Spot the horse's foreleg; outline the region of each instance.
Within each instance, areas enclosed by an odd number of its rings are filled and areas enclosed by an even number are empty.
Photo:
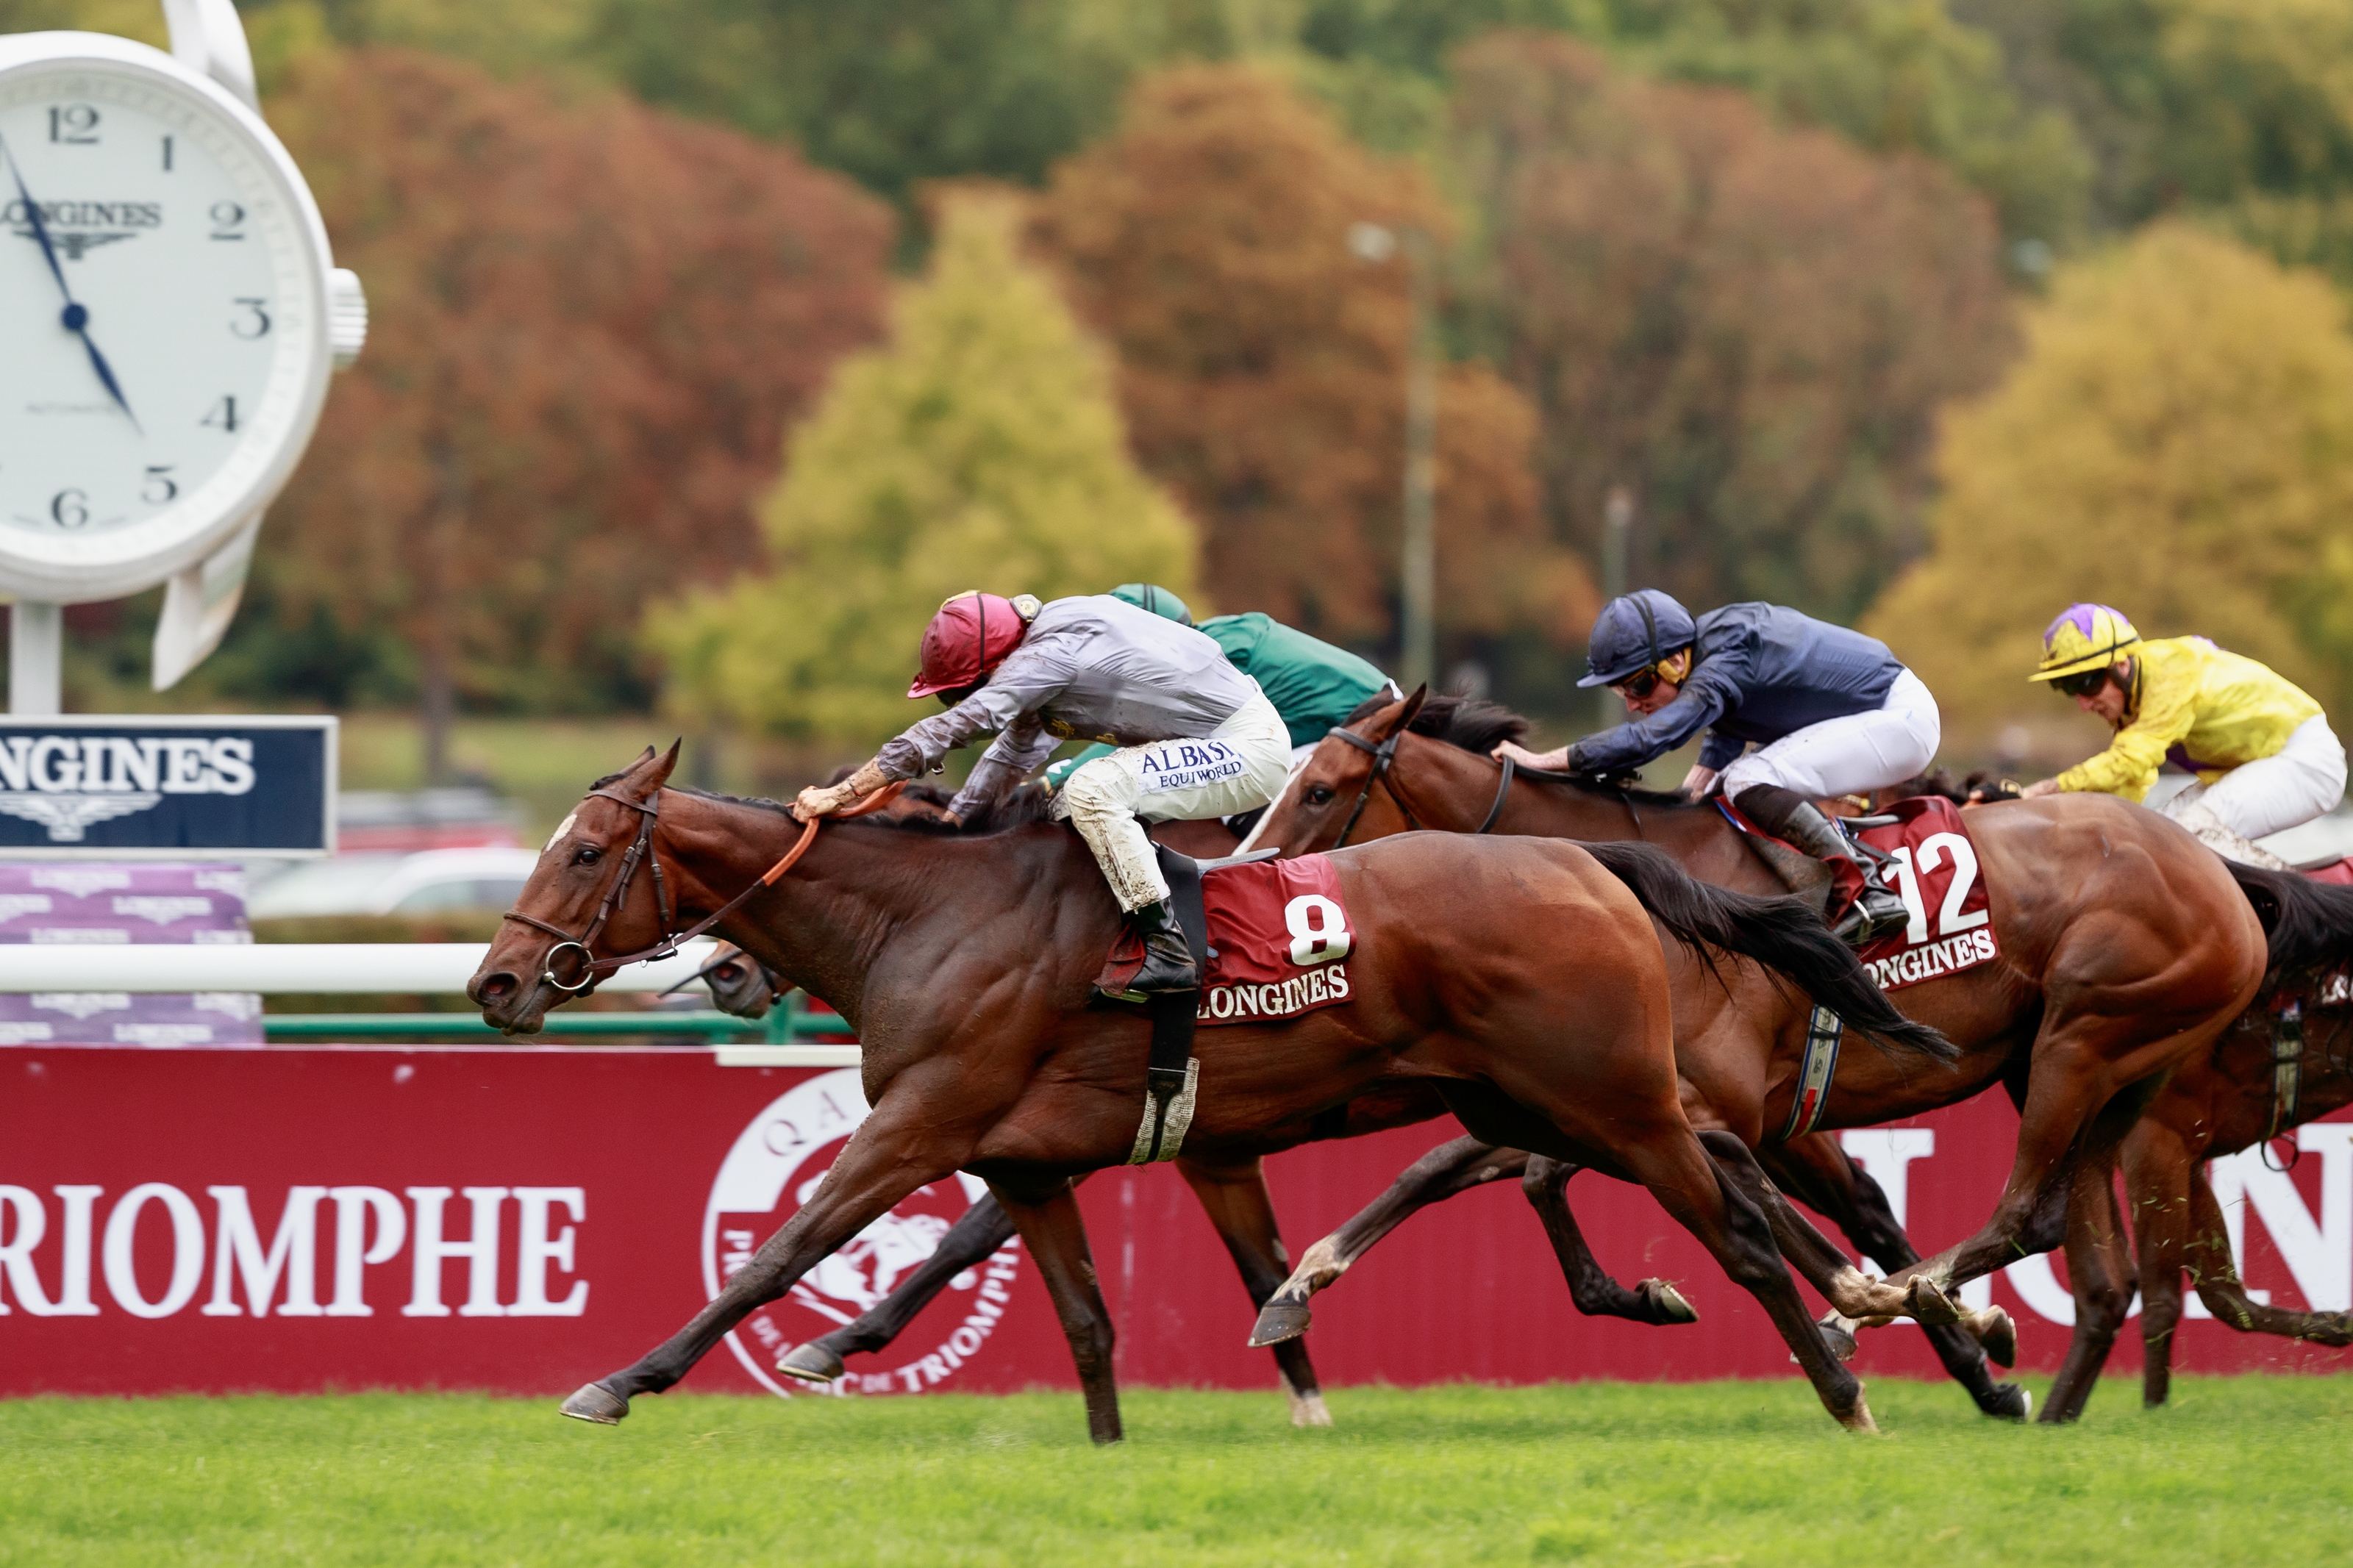
[[[729,1279],[717,1296],[677,1334],[632,1365],[582,1387],[563,1404],[563,1414],[599,1424],[615,1425],[628,1414],[629,1401],[639,1394],[662,1392],[677,1383],[742,1320],[760,1306],[783,1295],[805,1273],[926,1183],[945,1178],[962,1165],[970,1152],[970,1141],[931,1131],[946,1120],[927,1105],[910,1103],[905,1113],[889,1105],[887,1100],[858,1129],[811,1198]]]
[[[1072,1182],[1064,1182],[1029,1194],[1018,1194],[993,1182],[991,1188],[1014,1223],[1037,1264],[1068,1341],[1083,1393],[1091,1438],[1100,1446],[1118,1442],[1123,1436],[1113,1358],[1115,1331],[1100,1292]]]
[[[2114,1167],[2105,1157],[2085,1157],[2076,1166],[2070,1193],[2066,1255],[2075,1309],[2075,1321],[2069,1348],[2039,1420],[2052,1425],[2079,1419],[2127,1314],[2136,1290],[2134,1270],[2114,1192]]]
[[[1335,1231],[1309,1247],[1298,1266],[1262,1308],[1250,1342],[1252,1346],[1270,1346],[1303,1334],[1311,1321],[1308,1300],[1335,1280],[1373,1245],[1418,1210],[1484,1183],[1521,1173],[1528,1157],[1523,1151],[1494,1146],[1465,1136],[1431,1150],[1402,1173],[1385,1194]]]
[[[1255,1159],[1229,1166],[1212,1166],[1181,1156],[1175,1163],[1228,1247],[1254,1309],[1262,1309],[1282,1283],[1290,1261],[1282,1242],[1261,1162]],[[1329,1426],[1332,1421],[1303,1341],[1294,1337],[1277,1343],[1271,1349],[1287,1396],[1294,1426]]]
[[[1582,1167],[1531,1153],[1522,1178],[1523,1192],[1546,1228],[1577,1310],[1588,1316],[1610,1316],[1657,1325],[1697,1322],[1699,1315],[1674,1285],[1662,1279],[1646,1279],[1633,1290],[1627,1289],[1601,1267],[1582,1236],[1567,1198],[1567,1183]]]
[[[1756,1157],[1778,1187],[1834,1222],[1860,1251],[1888,1274],[1917,1262],[1920,1258],[1894,1213],[1880,1184],[1828,1134],[1819,1132],[1758,1148]],[[2007,1314],[1990,1306],[1957,1324],[1926,1323],[1918,1325],[1950,1376],[1962,1385],[1984,1414],[2008,1419],[2024,1419],[2031,1411],[2031,1395],[2021,1384],[1998,1381],[1989,1367],[1986,1341],[2008,1353],[1997,1357],[2006,1365],[2014,1362],[2017,1333]],[[1857,1322],[1834,1310],[1822,1322],[1826,1334],[1836,1329],[1851,1334]]]
[[[936,1251],[876,1305],[847,1325],[793,1348],[776,1363],[778,1372],[811,1383],[829,1383],[844,1375],[846,1355],[876,1352],[887,1347],[957,1275],[980,1264],[1015,1235],[1015,1226],[993,1194],[984,1194],[944,1236]]]
[[[1859,1380],[1831,1353],[1804,1305],[1762,1210],[1743,1194],[1678,1119],[1644,1135],[1630,1128],[1614,1150],[1638,1181],[1648,1186],[1672,1217],[1687,1228],[1715,1256],[1733,1280],[1759,1300],[1833,1418],[1852,1430],[1876,1431]]]

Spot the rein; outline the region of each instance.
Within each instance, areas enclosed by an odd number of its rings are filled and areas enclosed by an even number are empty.
[[[640,826],[587,930],[577,935],[519,910],[509,909],[501,918],[521,923],[559,939],[543,957],[542,981],[567,995],[579,995],[592,989],[599,975],[639,961],[652,961],[674,956],[683,943],[702,935],[754,895],[782,879],[812,846],[824,817],[809,817],[795,845],[762,876],[714,911],[684,931],[672,933],[673,911],[654,841],[661,791],[658,788],[647,801],[634,800],[607,789],[592,790],[589,798],[601,797],[639,812]],[[661,938],[654,945],[626,954],[597,959],[591,949],[613,915],[626,906],[629,888],[640,862],[651,868]],[[866,815],[890,803],[904,788],[904,781],[892,783],[849,808],[831,814],[846,819]],[[554,973],[557,955],[568,949],[580,952],[584,965],[577,982],[567,984]]]

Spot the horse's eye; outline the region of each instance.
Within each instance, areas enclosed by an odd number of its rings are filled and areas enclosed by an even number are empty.
[[[1335,796],[1335,792],[1326,785],[1318,784],[1310,787],[1305,794],[1304,799],[1308,805],[1320,806],[1330,802]]]
[[[597,846],[585,846],[575,854],[573,864],[583,866],[593,865],[602,858],[602,851]]]

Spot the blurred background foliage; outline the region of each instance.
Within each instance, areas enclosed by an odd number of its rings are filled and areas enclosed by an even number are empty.
[[[2337,0],[254,0],[244,7],[273,118],[317,184],[342,258],[369,278],[379,327],[269,532],[246,610],[225,649],[166,702],[421,710],[443,773],[453,715],[676,713],[694,724],[799,740],[887,729],[914,710],[881,694],[913,658],[906,621],[944,561],[979,574],[1006,505],[1039,506],[1044,530],[1005,548],[1005,577],[1107,562],[1129,542],[1226,609],[1263,608],[1390,661],[1407,304],[1403,267],[1349,255],[1349,223],[1420,226],[1441,246],[1440,661],[1551,721],[1591,717],[1569,688],[1594,603],[1603,497],[1634,498],[1633,574],[1703,605],[1758,595],[1883,628],[1946,698],[1956,747],[2062,762],[2081,739],[2009,670],[2058,604],[2097,591],[2159,634],[2200,629],[2281,664],[2333,702],[2348,689],[2340,425],[2353,364],[2336,290],[2353,286],[2353,8]],[[1005,298],[973,333],[1044,401],[1031,420],[999,416],[907,322],[976,261],[934,255],[970,181],[997,182]],[[72,700],[82,708],[136,706],[153,598],[74,611]],[[1018,451],[1084,449],[1109,510],[1081,522],[1043,481],[976,481],[942,432],[1000,418]],[[0,30],[84,26],[162,41],[153,0],[0,0]],[[807,564],[915,495],[928,514],[856,555],[860,597],[842,605]],[[782,645],[825,627],[844,674]]]

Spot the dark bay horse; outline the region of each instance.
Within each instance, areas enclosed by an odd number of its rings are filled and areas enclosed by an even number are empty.
[[[2051,1392],[2049,1407],[2058,1420],[2081,1413],[2137,1290],[2143,1304],[2144,1404],[2163,1405],[2169,1391],[2171,1339],[2181,1317],[2185,1272],[2213,1319],[2232,1328],[2340,1347],[2353,1346],[2353,1312],[2295,1311],[2251,1300],[2237,1274],[2223,1212],[2204,1173],[2205,1162],[2269,1142],[2353,1101],[2353,1003],[2347,960],[2353,957],[2353,889],[2317,884],[2295,875],[2234,865],[2232,872],[2253,901],[2270,933],[2274,972],[2254,1001],[2210,1047],[2179,1067],[2152,1100],[2116,1152],[2131,1211],[2130,1250],[2108,1180],[2097,1184],[2106,1207],[2094,1210],[2085,1235],[2070,1234],[2067,1258],[2076,1315],[2069,1352]]]
[[[2001,1082],[2021,1107],[2018,1153],[1993,1216],[1975,1236],[1936,1257],[1890,1272],[1915,1317],[1950,1322],[1961,1316],[1945,1292],[2031,1251],[2050,1251],[2098,1203],[2097,1178],[2077,1151],[2112,1149],[2167,1073],[2203,1050],[2248,1004],[2265,973],[2266,933],[2221,861],[2168,819],[2112,797],[2078,795],[1974,809],[1969,821],[2002,954],[1997,961],[1905,989],[1899,1005],[1961,1046],[1957,1061],[1932,1066],[1874,1055],[1837,1066],[1817,1127],[1864,1126],[1937,1109]],[[1786,886],[1714,805],[1577,782],[1510,774],[1485,753],[1525,723],[1492,705],[1406,700],[1362,710],[1294,774],[1251,838],[1292,855],[1423,828],[1657,844],[1694,875],[1729,887],[1767,891]],[[1808,1008],[1735,968],[1725,984],[1672,952],[1684,1109],[1703,1134],[1721,1131],[1755,1149],[1786,1121],[1798,1090]],[[1262,1316],[1270,1339],[1302,1321],[1301,1307],[1335,1259],[1318,1244]],[[1797,1238],[1781,1236],[1792,1261],[1812,1275]]]
[[[469,988],[488,1023],[528,1034],[596,971],[663,945],[683,921],[712,930],[845,1015],[860,1037],[869,1114],[814,1194],[675,1337],[565,1401],[566,1415],[617,1423],[634,1396],[671,1387],[738,1322],[922,1185],[966,1169],[985,1179],[1036,1259],[1071,1346],[1096,1440],[1120,1436],[1108,1319],[1094,1279],[1071,1179],[1128,1160],[1145,1104],[1146,1019],[1087,1005],[1091,983],[1119,930],[1119,914],[1084,844],[1060,825],[946,833],[920,823],[802,825],[784,807],[665,788],[678,748],[601,782],[551,843]],[[1712,939],[1775,968],[1883,1040],[1890,1054],[1935,1062],[1950,1046],[1887,1009],[1857,964],[1799,901],[1745,899],[1689,880],[1664,857],[1638,847],[1426,837],[1353,849],[1333,862],[1356,936],[1350,1003],[1284,1023],[1204,1029],[1195,1046],[1202,1070],[1187,1148],[1219,1163],[1258,1158],[1277,1132],[1398,1080],[1430,1081],[1464,1124],[1493,1140],[1641,1182],[1765,1307],[1831,1415],[1852,1428],[1872,1427],[1860,1383],[1827,1352],[1789,1278],[1764,1212],[1691,1130],[1678,1096],[1669,983],[1654,916],[1681,940]]]

